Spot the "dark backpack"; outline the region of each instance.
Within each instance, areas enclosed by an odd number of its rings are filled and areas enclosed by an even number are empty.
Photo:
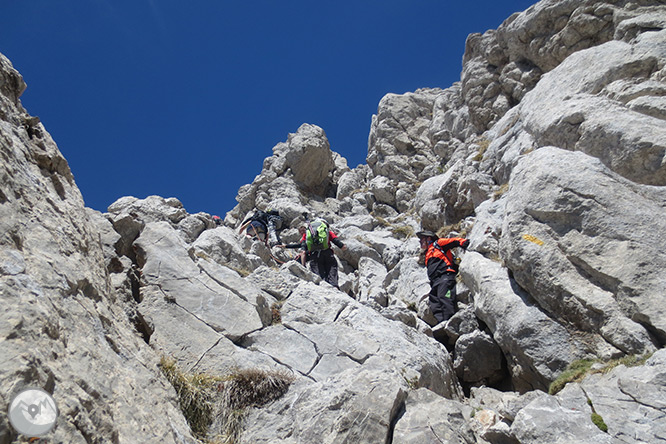
[[[268,215],[265,211],[259,210],[258,210],[251,216],[250,220],[253,221],[258,221],[262,223],[267,226],[268,222]]]
[[[276,210],[269,209],[265,214],[266,214],[268,224],[273,226],[276,230],[278,230],[282,229],[283,224],[283,220],[282,216],[280,216],[278,211]]]

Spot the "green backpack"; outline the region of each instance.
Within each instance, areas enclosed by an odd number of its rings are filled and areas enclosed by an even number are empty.
[[[324,250],[329,248],[329,227],[326,221],[322,219],[316,219],[308,224],[306,232],[306,243],[308,251]]]

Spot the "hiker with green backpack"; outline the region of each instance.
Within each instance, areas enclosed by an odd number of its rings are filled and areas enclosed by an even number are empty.
[[[339,288],[338,281],[338,265],[335,256],[331,247],[331,242],[342,250],[346,250],[346,246],[330,228],[327,222],[322,219],[316,219],[313,221],[306,221],[305,225],[299,227],[299,233],[302,236],[300,242],[291,244],[281,245],[284,248],[303,248],[303,265],[306,260],[310,262],[310,267],[312,271],[320,276],[327,282],[337,288]]]
[[[451,249],[458,247],[466,250],[469,244],[469,240],[457,237],[439,238],[434,232],[425,230],[416,233],[420,241],[421,248],[425,250],[425,262],[431,287],[429,295],[429,305],[438,324],[451,318],[456,310],[456,275],[458,271],[458,263]]]

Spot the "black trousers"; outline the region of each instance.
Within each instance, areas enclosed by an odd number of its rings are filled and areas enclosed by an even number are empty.
[[[338,265],[333,251],[329,247],[329,249],[312,252],[309,256],[311,271],[321,277],[327,282],[337,288],[339,288],[338,283]]]
[[[439,277],[433,282],[431,282],[431,290],[429,294],[429,304],[434,316],[438,323],[442,322],[451,318],[456,310],[456,294],[455,290],[456,282],[456,274],[452,272],[448,272]]]

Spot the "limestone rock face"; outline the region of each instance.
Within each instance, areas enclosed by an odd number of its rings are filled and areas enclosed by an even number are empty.
[[[666,38],[663,32],[643,34],[633,42],[614,41],[573,54],[555,69],[544,76],[531,93],[526,95],[521,108],[528,111],[524,114],[524,125],[539,145],[550,145],[584,152],[599,159],[614,171],[635,182],[654,185],[666,185],[666,167],[664,138],[666,131],[661,123],[664,118],[663,84],[657,81],[663,76],[658,60],[663,60],[666,55],[663,42]]]
[[[398,182],[415,182],[427,166],[438,166],[436,158],[431,151],[430,125],[433,117],[432,112],[437,97],[441,94],[441,90],[419,90],[418,92],[401,95],[389,94],[383,98],[379,105],[378,112],[373,118],[370,134],[367,161],[375,176],[383,176]]]
[[[443,442],[456,443],[475,442],[475,437],[467,420],[471,415],[471,409],[467,406],[458,402],[441,398],[424,389],[419,389],[409,393],[405,403],[405,412],[396,425],[393,438],[393,443],[412,444],[428,442]]]
[[[474,304],[477,317],[485,323],[493,333],[493,337],[503,351],[512,375],[514,387],[520,391],[535,389],[545,390],[551,381],[575,359],[584,357],[584,347],[564,327],[548,317],[534,304],[530,303],[527,296],[512,280],[505,269],[498,263],[483,257],[477,253],[468,253],[461,265],[461,274],[464,280],[470,287],[475,299]]]
[[[509,110],[523,99],[526,93],[535,87],[543,74],[556,68],[574,53],[598,46],[613,40],[633,40],[646,29],[663,29],[663,11],[655,1],[639,2],[623,6],[626,2],[609,2],[593,0],[567,1],[545,0],[523,12],[510,17],[496,30],[492,30],[482,35],[474,33],[468,37],[463,62],[462,85],[464,100],[469,110],[470,120],[476,130],[480,132],[487,130]]]
[[[345,160],[336,153],[331,152],[329,143],[323,130],[315,125],[303,124],[296,133],[290,134],[287,141],[280,143],[273,148],[273,156],[265,159],[262,171],[256,178],[254,182],[241,188],[237,197],[239,205],[227,215],[227,222],[231,224],[241,221],[255,208],[278,210],[287,217],[287,222],[300,218],[310,197],[320,200],[336,195],[335,182],[343,174],[349,170]],[[321,209],[327,207],[322,204]]]
[[[665,244],[663,219],[654,220],[654,215],[662,213],[666,207],[666,189],[643,186],[625,180],[607,169],[598,160],[585,155],[552,148],[543,148],[525,157],[514,171],[511,183],[522,189],[509,189],[506,195],[507,206],[500,248],[518,283],[538,300],[539,305],[556,317],[564,319],[584,331],[599,332],[611,344],[627,353],[641,353],[653,349],[649,332],[656,334],[660,342],[664,344],[664,311],[658,302],[666,291],[666,282],[659,277],[659,272],[666,263],[666,255],[660,246]]]
[[[13,442],[18,435],[9,425],[6,414],[9,402],[24,386],[38,386],[51,393],[57,404],[60,414],[57,425],[49,439],[60,442],[89,442],[95,438],[118,442],[196,442],[178,408],[173,389],[157,370],[158,356],[137,334],[111,284],[100,241],[100,232],[96,230],[67,164],[57,147],[37,118],[29,116],[17,100],[26,85],[7,59],[0,55],[0,148],[3,160],[0,164],[0,281],[3,306],[0,322],[0,396],[3,406],[0,416],[0,442]]]
[[[254,180],[238,190],[237,204],[218,226],[207,213],[189,214],[177,198],[121,196],[104,214],[85,208],[67,163],[41,124],[21,107],[19,97],[26,85],[5,58],[0,57],[0,286],[4,303],[0,316],[0,376],[0,399],[7,403],[18,388],[35,384],[53,393],[62,413],[52,439],[59,442],[181,442],[196,442],[173,392],[157,366],[160,355],[174,360],[182,372],[216,374],[219,390],[242,371],[278,373],[291,381],[282,396],[233,412],[240,419],[238,442],[251,443],[401,443],[442,442],[516,444],[552,442],[609,443],[651,443],[663,441],[666,331],[664,305],[666,190],[664,132],[666,84],[666,6],[660,1],[543,0],[489,32],[467,38],[461,81],[445,89],[425,89],[383,97],[371,122],[366,164],[350,170],[345,159],[331,149],[323,129],[306,123],[274,148]],[[299,242],[298,228],[307,218],[323,217],[348,248],[333,247],[338,265],[340,290],[292,258],[294,252],[254,241],[237,230],[254,209],[277,209],[283,217],[282,241]],[[458,313],[437,325],[428,305],[430,288],[416,232],[422,228],[471,239],[468,251],[455,250],[461,259],[457,287]],[[589,373],[552,396],[546,393],[569,365],[581,359],[596,360]],[[0,415],[0,443],[18,438]],[[204,440],[227,438],[217,418]],[[224,395],[214,395],[216,415],[226,407]],[[627,355],[654,354],[634,367]]]

